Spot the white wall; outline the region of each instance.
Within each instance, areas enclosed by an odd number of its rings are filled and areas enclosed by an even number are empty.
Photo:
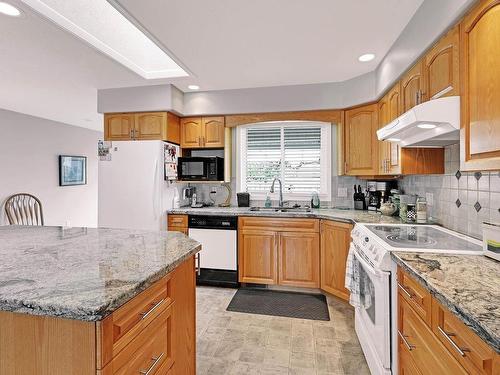
[[[6,223],[3,205],[7,197],[14,193],[27,192],[36,196],[42,201],[45,221],[45,225],[64,225],[97,227],[98,172],[97,159],[97,140],[103,136],[101,132],[86,129],[0,109],[0,226]],[[59,187],[58,158],[59,154],[87,156],[87,185]]]

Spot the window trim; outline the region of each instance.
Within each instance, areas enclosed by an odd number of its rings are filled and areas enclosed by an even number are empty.
[[[236,130],[236,185],[237,191],[246,191],[246,187],[243,182],[246,177],[246,171],[243,165],[245,161],[246,151],[246,129],[258,127],[266,127],[270,128],[283,126],[296,128],[317,127],[321,127],[321,146],[320,159],[326,161],[321,163],[321,176],[326,176],[321,181],[321,185],[319,193],[320,200],[330,202],[332,194],[331,190],[332,168],[331,170],[332,156],[332,131],[331,133],[332,124],[327,122],[315,121],[299,121],[291,120],[289,121],[275,121],[254,123],[238,126]],[[283,199],[291,201],[309,201],[311,198],[311,193],[289,193],[283,190]],[[265,200],[267,192],[250,192],[252,200]],[[277,200],[280,192],[276,192],[270,195],[272,200]],[[282,153],[284,152],[282,147]]]

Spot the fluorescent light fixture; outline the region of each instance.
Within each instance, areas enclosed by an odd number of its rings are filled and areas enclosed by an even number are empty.
[[[197,85],[190,85],[189,84],[188,89],[193,90],[198,90],[201,88]]]
[[[361,62],[367,62],[372,61],[375,57],[376,56],[372,53],[366,53],[368,54],[364,54],[358,57],[358,60]]]
[[[432,129],[436,128],[436,125],[432,124],[418,124],[417,127],[423,129]]]
[[[402,140],[398,138],[389,138],[385,140],[388,140],[386,141],[393,142],[399,142]]]
[[[187,72],[182,68],[162,49],[106,0],[21,0],[26,4],[56,24],[80,38],[99,50],[146,79],[153,79],[189,76]]]
[[[3,14],[8,16],[17,17],[21,15],[21,11],[19,9],[12,5],[8,3],[4,2],[0,2],[0,14]]]

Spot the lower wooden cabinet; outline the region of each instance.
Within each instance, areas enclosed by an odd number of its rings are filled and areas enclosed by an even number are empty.
[[[40,316],[0,311],[0,374],[33,375],[119,375],[140,374],[161,375],[178,373],[184,375],[195,375],[196,367],[195,292],[195,263],[193,255],[174,270],[126,303],[98,323],[47,316]]]
[[[177,231],[182,233],[186,235],[188,235],[188,215],[180,214],[168,214],[167,219],[168,231]]]
[[[250,230],[240,229],[238,236],[238,252],[239,274],[239,281],[246,283],[269,284],[278,284],[278,269],[277,265],[278,255],[278,246],[277,233],[273,231]]]
[[[239,229],[238,248],[239,282],[275,285],[273,284],[301,287],[319,288],[319,220],[313,219],[276,219],[256,217],[239,217]]]
[[[398,364],[400,374],[467,374],[490,375],[500,374],[500,356],[470,329],[428,292],[415,280],[399,267],[398,272],[398,282],[400,286],[398,290]]]
[[[319,248],[319,233],[292,233],[284,232],[279,234],[279,263],[278,284],[285,285],[314,288],[319,288],[319,263],[320,259]]]
[[[349,292],[345,287],[345,280],[346,264],[350,241],[350,236],[352,228],[351,224],[322,220],[321,223],[321,289],[327,292],[345,300],[349,300]]]

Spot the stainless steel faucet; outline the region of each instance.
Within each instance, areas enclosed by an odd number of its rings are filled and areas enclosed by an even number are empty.
[[[271,186],[270,192],[273,193],[274,193],[274,186],[276,181],[280,182],[279,183],[280,188],[279,195],[279,207],[283,207],[284,202],[283,199],[283,189],[281,180],[278,178],[274,178],[274,179]]]

